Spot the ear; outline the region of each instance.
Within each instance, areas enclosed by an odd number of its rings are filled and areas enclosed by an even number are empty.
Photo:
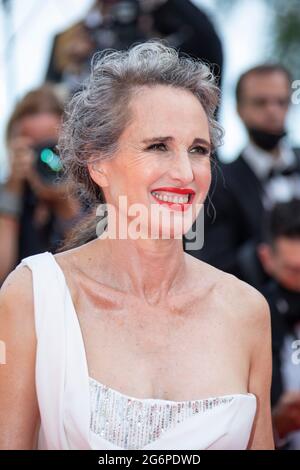
[[[91,177],[94,182],[98,185],[103,188],[109,186],[106,172],[102,165],[98,162],[93,162],[95,163],[88,163],[88,169]]]
[[[272,249],[269,244],[264,243],[262,243],[258,245],[257,249],[257,253],[260,260],[265,270],[268,274],[272,276],[274,271],[274,263]]]

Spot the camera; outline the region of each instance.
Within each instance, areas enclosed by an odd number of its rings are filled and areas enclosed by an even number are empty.
[[[57,146],[57,142],[52,141],[48,141],[40,144],[34,147],[33,151],[35,155],[35,168],[42,181],[47,184],[55,184],[62,176],[62,169],[63,169]]]

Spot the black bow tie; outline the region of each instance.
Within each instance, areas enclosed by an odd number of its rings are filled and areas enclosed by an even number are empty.
[[[268,181],[269,180],[277,176],[289,176],[295,174],[300,173],[300,169],[296,166],[294,165],[284,168],[280,169],[272,168],[268,173],[265,179]]]

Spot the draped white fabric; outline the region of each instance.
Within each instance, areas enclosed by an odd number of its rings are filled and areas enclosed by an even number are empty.
[[[91,411],[90,407],[89,376],[83,340],[80,327],[69,290],[62,270],[51,253],[46,252],[23,259],[21,264],[29,267],[32,271],[36,332],[37,336],[36,385],[41,418],[38,449],[93,449],[97,450],[122,449],[111,442],[90,431]],[[246,449],[248,443],[256,410],[256,397],[252,394],[236,394],[232,395],[233,399],[221,405],[190,417],[165,432],[157,439],[145,446],[143,450],[167,450],[238,449]]]

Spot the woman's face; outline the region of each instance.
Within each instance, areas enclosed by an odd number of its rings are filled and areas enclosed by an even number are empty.
[[[165,86],[157,86],[152,88],[146,87],[138,91],[130,101],[131,121],[120,137],[116,154],[112,160],[98,163],[105,175],[104,193],[107,202],[117,208],[125,219],[124,207],[120,207],[119,196],[125,196],[128,210],[133,204],[138,204],[142,211],[144,218],[139,227],[142,233],[148,236],[159,233],[159,237],[169,238],[180,237],[188,230],[195,219],[206,196],[211,182],[209,125],[205,111],[197,98],[187,91]],[[98,181],[99,173],[92,172],[93,179],[101,185],[104,180]],[[128,223],[134,218],[131,214],[127,219]]]

